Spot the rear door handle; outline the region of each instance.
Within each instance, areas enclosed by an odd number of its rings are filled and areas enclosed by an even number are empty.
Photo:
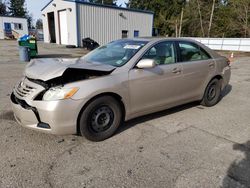
[[[181,73],[181,69],[177,68],[174,68],[172,71],[172,73],[179,74],[177,73]]]

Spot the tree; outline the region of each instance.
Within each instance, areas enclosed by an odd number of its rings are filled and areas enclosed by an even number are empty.
[[[249,26],[250,16],[250,1],[248,0],[235,0],[230,2],[230,5],[232,5],[234,11],[237,16],[237,20],[239,24],[239,28],[241,28],[243,32],[242,33],[243,36],[246,37],[250,36],[249,34],[250,30]]]
[[[21,17],[25,17],[27,12],[25,6],[25,0],[10,0],[10,6],[8,7],[9,11],[9,14],[12,16]]]
[[[126,3],[127,7],[132,8],[142,9],[145,10],[151,9],[154,7],[151,5],[155,5],[160,3],[162,2],[151,2],[147,0],[129,0],[127,4]]]
[[[7,13],[6,6],[4,2],[0,1],[0,15],[6,15]]]
[[[179,33],[178,37],[181,37],[182,31],[183,18],[184,10],[185,6],[187,2],[186,0],[179,0],[178,2],[181,6],[181,13],[180,20]]]
[[[195,0],[197,1],[197,5],[199,16],[201,29],[202,35],[202,37],[205,37],[204,29],[203,25],[203,21],[201,11],[201,9],[200,5],[199,0]]]
[[[28,11],[25,16],[27,18],[28,26],[29,29],[34,29],[33,22],[33,15],[28,13]]]
[[[43,29],[43,24],[42,19],[38,19],[36,22],[36,29]]]
[[[164,36],[172,36],[203,37],[250,37],[250,0],[149,0],[129,0],[126,7],[146,10],[150,10],[154,12],[154,27],[160,30],[160,34]]]
[[[182,7],[182,4],[179,3],[179,1],[173,0],[167,0],[169,1],[163,0],[150,0],[152,1],[144,0],[129,0],[128,4],[127,5],[128,7],[133,8],[145,10],[150,10],[154,12],[155,13],[154,18],[154,27],[160,29],[160,34],[162,35],[166,35],[171,36],[175,33],[179,34],[178,29],[179,31],[180,15]]]

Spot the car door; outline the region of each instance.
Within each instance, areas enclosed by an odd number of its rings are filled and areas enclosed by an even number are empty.
[[[183,80],[182,71],[183,70],[181,64],[176,63],[177,58],[176,53],[175,42],[162,42],[155,45],[149,50],[145,53],[141,59],[153,59],[157,65],[155,67],[151,68],[140,69],[135,67],[129,71],[129,88],[131,108],[131,113],[138,113],[144,111],[156,111],[156,108],[164,107],[175,103],[179,100],[179,96],[182,91],[182,84]]]
[[[184,91],[183,95],[183,99],[193,99],[195,100],[199,98],[204,92],[204,82],[205,84],[210,77],[214,74],[215,70],[215,62],[207,52],[195,43],[184,41],[180,41],[177,46],[179,54],[179,61],[181,62],[183,69],[183,75],[185,82],[183,86]]]

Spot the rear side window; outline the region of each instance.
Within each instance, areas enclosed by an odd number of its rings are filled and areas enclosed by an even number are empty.
[[[201,48],[197,45],[192,43],[186,42],[179,42],[180,56],[181,63],[182,62],[193,61],[206,60],[211,58],[207,52],[203,49]]]

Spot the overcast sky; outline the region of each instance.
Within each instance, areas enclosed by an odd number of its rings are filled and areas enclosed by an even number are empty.
[[[28,11],[33,14],[33,15],[34,23],[36,19],[41,18],[41,9],[51,0],[26,0]],[[118,0],[118,5],[123,4],[124,7],[124,2],[126,2],[129,0]]]

